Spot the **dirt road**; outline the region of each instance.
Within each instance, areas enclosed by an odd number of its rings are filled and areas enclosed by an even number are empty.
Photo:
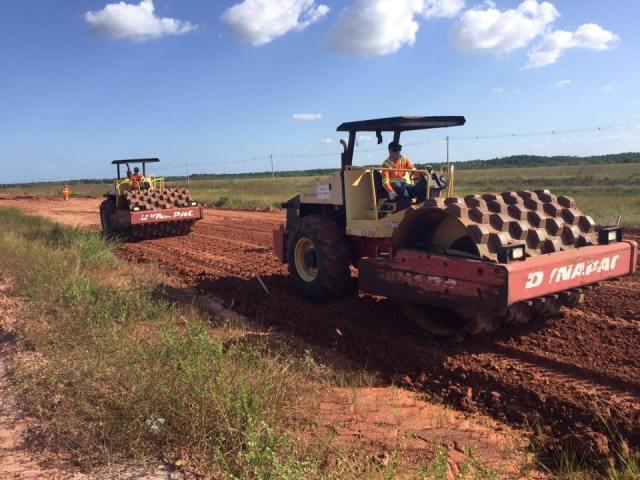
[[[332,349],[350,358],[358,366],[378,372],[385,381],[398,383],[442,398],[465,410],[487,412],[497,419],[516,424],[538,424],[554,438],[560,439],[574,432],[596,431],[611,435],[611,429],[618,430],[634,447],[640,445],[640,276],[606,283],[589,297],[585,304],[572,311],[564,310],[559,318],[506,329],[497,334],[470,338],[455,344],[425,339],[415,327],[405,321],[394,302],[357,294],[320,304],[307,303],[296,297],[285,266],[280,265],[271,251],[271,231],[284,220],[281,213],[247,212],[207,209],[203,220],[190,236],[155,240],[123,245],[122,253],[130,262],[155,262],[183,284],[224,299],[246,317],[283,329],[311,344]],[[74,200],[66,206],[60,202],[32,199],[0,200],[0,206],[14,206],[70,224],[98,229],[98,200]],[[259,274],[270,293],[266,293],[255,277]],[[600,419],[608,418],[606,426]]]

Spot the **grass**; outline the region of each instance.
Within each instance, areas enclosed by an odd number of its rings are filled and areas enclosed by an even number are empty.
[[[561,480],[593,480],[597,479],[610,480],[636,480],[640,478],[640,456],[636,453],[625,456],[617,452],[608,463],[601,461],[599,464],[590,459],[577,457],[573,452],[563,451],[557,451],[553,460],[553,470],[547,470],[552,477]]]
[[[192,181],[189,188],[194,197],[208,204],[221,208],[262,209],[270,207],[280,208],[281,203],[298,194],[301,189],[310,188],[316,185],[323,177],[307,176],[309,177],[288,177],[278,178],[274,181],[269,178],[223,179]]]
[[[458,171],[456,181],[456,194],[462,194],[527,189],[547,188],[557,195],[565,194],[575,197],[580,209],[591,215],[601,224],[615,224],[620,215],[623,226],[640,227],[640,163],[622,164],[582,165],[466,170]],[[222,208],[261,209],[272,207],[278,208],[282,202],[294,196],[305,188],[313,187],[321,178],[316,176],[276,177],[275,181],[264,177],[252,177],[199,180],[190,181],[189,187],[194,197],[204,203]],[[38,185],[5,188],[3,192],[48,196],[60,196],[61,184],[42,184]],[[71,184],[72,195],[99,197],[110,187],[106,184]]]
[[[106,462],[133,459],[143,462],[162,458],[195,475],[224,479],[404,478],[399,462],[384,467],[377,465],[366,451],[342,451],[331,446],[330,440],[314,428],[312,414],[322,388],[351,382],[372,381],[370,374],[346,376],[316,362],[308,351],[298,356],[284,346],[276,348],[257,338],[239,335],[236,329],[189,306],[177,306],[157,298],[157,278],[149,280],[117,258],[114,243],[105,242],[98,234],[61,227],[42,218],[27,216],[14,209],[0,208],[0,266],[23,304],[15,336],[22,353],[13,357],[16,394],[25,413],[34,419],[30,431],[31,441],[65,456],[83,470]],[[475,469],[463,478],[479,480],[490,478],[484,469]],[[427,460],[419,466],[429,479],[434,466]],[[433,462],[443,462],[440,454]]]
[[[236,343],[210,337],[208,325],[197,316],[152,298],[149,286],[131,284],[128,291],[117,290],[102,280],[119,265],[110,246],[96,235],[62,228],[39,219],[26,218],[12,210],[0,210],[0,223],[8,227],[0,237],[0,254],[3,266],[11,272],[15,290],[21,292],[29,303],[29,314],[20,331],[20,339],[39,355],[39,361],[20,365],[17,377],[25,410],[40,420],[36,437],[50,445],[63,446],[75,460],[88,465],[100,458],[116,455],[143,459],[162,451],[169,458],[188,461],[193,467],[223,478],[290,478],[318,467],[311,461],[306,461],[287,429],[298,420],[288,413],[305,383],[294,371],[293,361],[268,351],[265,345]]]
[[[610,411],[603,400],[594,394],[589,394],[584,397],[585,403],[589,404],[592,412],[594,423],[600,426],[600,430],[606,434],[608,454],[605,458],[603,452],[589,441],[588,437],[579,437],[583,432],[577,432],[578,437],[566,438],[558,442],[548,436],[539,425],[534,425],[535,432],[531,442],[531,448],[536,454],[539,466],[551,476],[560,480],[633,480],[640,479],[640,450],[630,450],[627,442],[617,427]]]
[[[498,480],[500,477],[498,472],[487,469],[473,454],[473,452],[467,452],[466,459],[460,466],[458,471],[455,476],[455,480],[465,480],[469,479],[480,480]],[[435,457],[430,465],[421,472],[418,477],[421,480],[449,480],[448,455],[447,450],[441,446],[436,447]]]

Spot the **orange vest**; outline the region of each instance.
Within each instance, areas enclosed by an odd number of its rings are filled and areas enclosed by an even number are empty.
[[[392,179],[405,183],[412,183],[411,176],[411,172],[395,171],[383,170],[382,173],[383,186],[388,192],[393,190],[391,183]],[[396,162],[389,157],[383,162],[382,168],[397,169],[403,169],[416,170],[412,163],[407,157],[401,156]]]
[[[140,183],[144,180],[144,176],[141,174],[135,174],[128,180],[133,183],[129,186],[130,190],[138,190],[140,187]]]

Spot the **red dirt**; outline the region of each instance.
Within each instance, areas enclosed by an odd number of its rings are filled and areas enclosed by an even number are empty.
[[[501,478],[520,479],[548,478],[542,473],[531,469],[531,455],[526,453],[528,442],[523,434],[478,414],[467,414],[432,403],[419,400],[412,392],[393,387],[381,388],[335,388],[323,395],[316,418],[318,425],[330,433],[333,444],[346,449],[366,450],[380,463],[395,457],[394,461],[401,463],[403,475],[407,478],[420,477],[420,472],[416,468],[435,457],[437,445],[447,449],[449,479],[458,474],[471,459],[469,453],[482,462],[483,466],[498,473]]]
[[[598,290],[590,294],[585,304],[574,310],[564,310],[559,318],[504,329],[497,334],[469,338],[459,343],[447,343],[424,338],[416,328],[404,320],[398,306],[392,301],[354,293],[348,297],[316,304],[303,301],[295,293],[285,266],[281,265],[271,251],[271,233],[284,219],[283,213],[244,212],[206,209],[204,221],[199,222],[190,236],[153,240],[121,246],[122,254],[132,262],[155,262],[184,285],[233,301],[234,309],[250,319],[283,329],[313,345],[332,349],[348,357],[358,366],[379,372],[383,379],[394,384],[399,378],[407,388],[419,390],[471,412],[480,411],[516,425],[538,424],[556,439],[591,428],[611,436],[609,429],[617,430],[634,447],[640,447],[640,306],[636,295],[640,290],[640,275],[606,283]],[[98,218],[97,201],[76,200],[69,206],[71,222],[96,227]],[[0,201],[0,205],[14,204],[30,212],[47,215],[47,207],[42,200]],[[53,214],[57,220],[67,221],[56,204]],[[258,273],[271,294],[266,293],[256,278]],[[610,416],[607,426],[600,421],[599,415]],[[640,232],[630,232],[638,238]]]

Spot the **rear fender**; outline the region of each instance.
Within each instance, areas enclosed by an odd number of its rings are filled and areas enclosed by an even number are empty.
[[[288,233],[285,229],[283,224],[279,228],[274,230],[272,239],[273,247],[274,252],[279,259],[283,264],[287,262],[286,254],[288,239]]]

